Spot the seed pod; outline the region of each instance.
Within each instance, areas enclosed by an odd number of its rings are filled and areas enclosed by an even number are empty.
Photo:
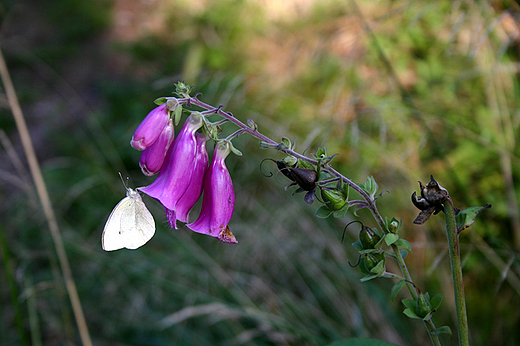
[[[416,315],[422,318],[426,317],[432,310],[433,308],[427,294],[418,293],[417,301],[416,312],[415,310]]]
[[[327,206],[328,207],[333,210],[338,210],[342,208],[347,202],[345,197],[343,193],[340,190],[332,188],[323,187],[322,189],[321,187],[321,195]]]
[[[377,254],[369,253],[365,255],[365,265],[366,269],[370,272],[374,267],[376,267],[379,262],[384,260],[385,259],[383,254]]]
[[[370,228],[366,226],[363,226],[361,232],[360,230],[359,239],[363,247],[363,249],[374,249],[376,244],[381,240],[381,237],[374,231]]]
[[[299,168],[287,168],[291,174],[293,178],[292,180],[301,188],[306,191],[312,191],[316,186],[316,182],[318,178],[317,172],[313,170],[309,169]]]

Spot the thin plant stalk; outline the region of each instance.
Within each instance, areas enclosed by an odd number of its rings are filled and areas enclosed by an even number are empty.
[[[32,177],[47,221],[63,276],[78,328],[82,344],[86,346],[91,346],[92,343],[79,297],[68,259],[53,208],[43,176],[39,165],[28,129],[10,77],[9,72],[0,48],[0,77],[4,86],[9,105],[16,123]]]
[[[319,164],[316,160],[309,158],[290,149],[282,146],[277,142],[259,132],[256,126],[250,127],[246,125],[229,113],[222,110],[221,107],[216,108],[197,99],[197,97],[191,97],[185,94],[186,98],[177,100],[188,105],[194,105],[208,110],[212,110],[219,115],[236,125],[244,132],[245,132],[278,150],[294,157],[308,162],[314,165]],[[367,203],[367,207],[371,212],[379,227],[382,232],[386,233],[384,220],[379,212],[375,203],[364,190],[351,180],[343,175],[327,164],[322,167],[329,173],[335,177],[340,179],[347,184],[360,195]],[[411,283],[413,281],[402,256],[397,246],[393,244],[391,247],[395,255],[399,267],[405,279],[407,288],[412,298],[416,301],[417,295],[415,289]],[[427,330],[433,345],[441,345],[438,336],[433,334],[436,329],[435,324],[431,320],[423,322]]]
[[[465,346],[469,345],[469,333],[465,297],[460,254],[459,239],[453,207],[450,199],[444,203],[444,212],[445,216],[448,242],[451,267],[453,279],[455,301],[458,325],[459,345]]]

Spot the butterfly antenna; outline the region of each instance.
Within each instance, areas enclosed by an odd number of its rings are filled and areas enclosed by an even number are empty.
[[[122,182],[126,190],[127,188],[128,190],[128,187],[123,178],[121,172],[118,172]],[[129,181],[129,177],[127,177],[127,182]]]

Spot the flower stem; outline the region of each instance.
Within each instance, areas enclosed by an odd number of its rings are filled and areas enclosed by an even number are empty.
[[[259,132],[256,127],[252,128],[246,125],[229,113],[222,110],[221,107],[216,108],[201,101],[194,97],[187,97],[182,99],[178,99],[179,103],[185,103],[189,105],[195,105],[204,109],[213,111],[234,124],[250,135],[283,152],[294,157],[310,163],[314,165],[318,165],[318,161],[307,157],[283,146],[279,146],[279,143]],[[341,180],[347,184],[360,195],[367,203],[367,207],[371,212],[374,218],[378,224],[383,234],[386,233],[385,222],[378,210],[374,200],[359,186],[351,180],[343,175],[327,164],[321,167],[323,169],[333,176]],[[406,281],[406,286],[411,296],[415,301],[417,298],[416,291],[411,283],[413,281],[402,256],[397,246],[394,244],[391,246],[401,271]],[[424,323],[430,337],[433,345],[441,345],[437,336],[431,333],[436,330],[434,323],[431,320]]]
[[[450,260],[452,271],[456,309],[458,325],[459,345],[469,345],[469,333],[464,290],[460,252],[459,241],[455,217],[451,200],[448,199],[444,204],[444,210],[449,248]]]

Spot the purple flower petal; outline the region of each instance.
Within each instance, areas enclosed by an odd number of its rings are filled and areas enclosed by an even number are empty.
[[[196,153],[190,181],[189,186],[176,205],[176,219],[185,223],[189,222],[189,213],[197,201],[200,197],[202,193],[204,178],[206,172],[208,168],[208,155],[206,147],[206,144],[209,138],[204,133],[199,133],[196,138]]]
[[[228,155],[230,151],[230,145],[226,142],[222,142],[217,145],[214,153],[212,162],[206,175],[204,181],[204,194],[201,212],[198,219],[194,222],[187,225],[190,229],[196,232],[213,236],[224,242],[233,243],[238,243],[229,229],[228,224],[232,216],[235,200],[234,191],[230,175],[225,164],[225,159]]]
[[[162,166],[169,148],[172,143],[174,139],[174,128],[173,121],[170,119],[168,123],[164,128],[158,139],[149,147],[143,150],[140,160],[139,164],[143,173],[149,176],[153,175],[159,172]]]
[[[144,150],[153,144],[159,137],[165,126],[167,126],[169,119],[169,113],[166,103],[157,107],[150,112],[140,124],[135,131],[130,143],[132,147],[138,150]]]
[[[194,165],[194,158],[196,154],[197,142],[195,136],[196,132],[202,125],[202,116],[194,113],[188,118],[179,134],[175,139],[166,157],[161,170],[155,181],[150,185],[139,189],[152,197],[160,201],[163,206],[171,211],[175,212],[177,203],[189,186],[190,180]],[[176,227],[175,223],[171,226]]]

